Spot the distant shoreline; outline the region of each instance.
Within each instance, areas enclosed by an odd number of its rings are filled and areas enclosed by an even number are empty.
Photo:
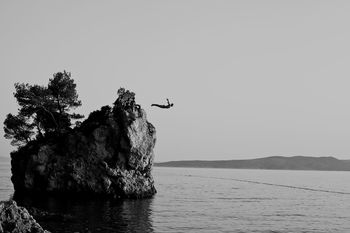
[[[327,171],[350,171],[350,160],[340,160],[333,157],[318,157],[296,156],[291,157],[277,156],[272,156],[274,157],[269,157],[245,160],[215,160],[211,161],[205,160],[186,160],[178,161],[160,162],[153,164],[157,167],[179,167],[202,168],[216,168],[239,169],[253,169],[276,170],[304,170]]]

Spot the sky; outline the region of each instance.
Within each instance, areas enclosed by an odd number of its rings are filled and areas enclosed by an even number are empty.
[[[155,148],[155,161],[191,160],[245,159],[269,156],[332,156],[342,159],[350,159],[350,29],[350,1],[295,0],[291,1],[245,0],[240,1],[204,0],[150,1],[10,1],[0,0],[0,62],[1,74],[0,97],[0,119],[2,123],[8,113],[17,113],[17,105],[13,96],[15,82],[46,85],[54,73],[65,70],[71,72],[83,106],[76,111],[87,116],[90,112],[115,101],[119,87],[124,87],[135,92],[137,101],[146,110],[149,121],[157,128],[157,142]],[[6,138],[0,136],[0,156],[7,157],[14,148]],[[150,107],[152,103],[165,103],[168,97],[175,107],[167,110]]]

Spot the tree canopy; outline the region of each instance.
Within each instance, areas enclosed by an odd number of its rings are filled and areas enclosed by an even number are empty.
[[[14,96],[16,99],[19,106],[19,110],[17,115],[8,114],[4,122],[4,127],[5,137],[12,140],[12,145],[20,145],[29,141],[35,136],[42,137],[49,132],[61,133],[72,127],[72,120],[79,119],[83,117],[81,114],[71,113],[71,110],[81,106],[81,102],[78,98],[78,95],[76,89],[76,85],[71,77],[71,73],[64,71],[53,74],[53,79],[49,79],[49,82],[47,86],[34,85],[19,83],[15,83],[15,89]]]

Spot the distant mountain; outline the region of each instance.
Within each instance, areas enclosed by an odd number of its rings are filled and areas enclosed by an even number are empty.
[[[311,170],[334,171],[350,171],[350,160],[339,160],[333,157],[312,157],[298,156],[290,157],[276,156],[271,157],[261,158],[246,160],[221,160],[207,161],[199,160],[177,161],[164,162],[160,163],[155,163],[155,166],[164,167],[183,167],[206,168],[223,168],[246,169],[265,169],[288,170]]]

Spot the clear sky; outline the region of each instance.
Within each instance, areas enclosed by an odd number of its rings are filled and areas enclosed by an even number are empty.
[[[280,155],[334,156],[341,159],[350,159],[350,1],[309,1],[305,0],[275,1],[250,0],[234,1],[206,0],[142,1],[10,1],[0,0],[0,63],[1,71],[0,102],[0,119],[2,124],[7,113],[17,113],[17,107],[13,95],[15,82],[21,82],[46,85],[53,73],[65,70],[72,72],[83,107],[78,112],[86,114],[114,101],[119,87],[125,87],[135,92],[137,100],[147,112],[149,121],[157,128],[156,161],[192,159],[240,159]],[[167,110],[150,107],[151,103],[165,103],[165,98],[169,98],[174,104],[174,108]],[[0,137],[1,156],[8,156],[11,150],[10,141]]]

